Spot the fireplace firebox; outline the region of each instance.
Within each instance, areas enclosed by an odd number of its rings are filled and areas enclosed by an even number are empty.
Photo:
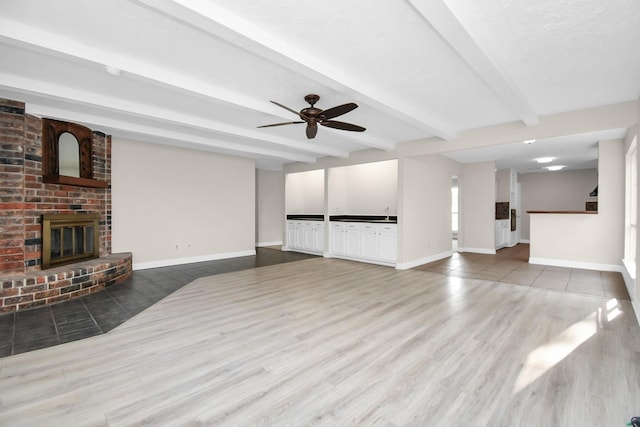
[[[42,219],[42,269],[73,263],[82,260],[99,258],[99,214],[89,213],[80,213],[76,214],[43,214]]]

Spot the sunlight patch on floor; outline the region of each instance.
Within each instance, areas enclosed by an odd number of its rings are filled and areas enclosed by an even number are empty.
[[[556,339],[549,343],[543,345],[530,352],[524,365],[514,385],[513,395],[519,392],[535,381],[568,356],[583,343],[593,336],[598,331],[598,314],[595,312],[589,315],[584,319],[573,324],[560,334]]]

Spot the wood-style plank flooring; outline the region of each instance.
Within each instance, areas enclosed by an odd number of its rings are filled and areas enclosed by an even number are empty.
[[[618,272],[589,270],[573,268],[529,264],[530,244],[519,244],[513,247],[503,248],[497,251],[495,255],[472,253],[456,252],[450,257],[416,267],[416,269],[457,277],[481,279],[566,292],[630,300],[622,274]]]
[[[318,258],[197,279],[104,335],[0,359],[0,426],[162,426],[167,425],[370,426],[623,426],[633,415],[640,415],[640,331],[629,302],[607,297],[585,296],[475,279],[456,278],[418,270],[398,271],[390,268],[334,259]]]

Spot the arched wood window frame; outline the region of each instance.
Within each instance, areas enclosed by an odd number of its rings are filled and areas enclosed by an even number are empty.
[[[106,187],[108,183],[93,179],[92,148],[92,132],[90,129],[78,124],[48,119],[42,119],[42,161],[43,183],[65,184],[88,187]],[[60,175],[60,157],[59,142],[60,136],[67,132],[77,139],[79,146],[79,167],[80,177],[75,177]]]

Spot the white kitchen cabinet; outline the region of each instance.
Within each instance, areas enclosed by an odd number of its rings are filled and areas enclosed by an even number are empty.
[[[510,237],[510,220],[495,220],[495,239],[496,249],[499,249],[509,245]]]
[[[324,222],[320,221],[313,221],[289,220],[287,223],[287,243],[286,248],[290,250],[320,254],[324,252]]]
[[[346,255],[353,257],[360,257],[361,254],[360,235],[359,225],[356,223],[347,223],[345,226],[345,251]]]
[[[346,223],[342,222],[331,222],[331,247],[330,251],[333,256],[386,265],[390,265],[395,264],[397,257],[397,224],[362,223],[350,222]]]
[[[296,248],[295,241],[296,243],[296,225],[295,221],[287,221],[287,229],[286,244],[286,248],[290,250]]]
[[[313,224],[310,222],[305,221],[301,226],[302,230],[303,238],[303,244],[302,249],[307,249],[307,250],[315,248],[315,240]]]
[[[325,250],[325,229],[324,222],[316,222],[313,226],[313,231],[314,237],[313,242],[314,244],[312,248],[315,252],[323,253]]]
[[[363,258],[374,259],[379,258],[379,246],[378,229],[377,225],[373,224],[360,224],[360,239],[361,255]]]
[[[382,261],[395,263],[397,260],[397,225],[386,224],[388,225],[380,225],[379,232],[379,239],[380,243],[379,248],[379,257]]]
[[[295,228],[296,228],[295,239],[294,247],[301,249],[305,248],[304,247],[304,231],[302,225],[303,225],[301,221],[296,221]]]
[[[345,238],[345,230],[344,223],[340,222],[332,222],[330,225],[330,244],[331,242],[330,252],[336,255],[346,255]]]

